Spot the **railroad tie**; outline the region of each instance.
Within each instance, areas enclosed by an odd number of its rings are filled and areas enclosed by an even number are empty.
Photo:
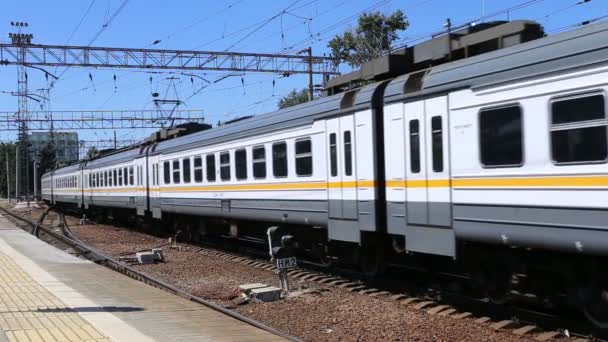
[[[363,285],[358,285],[358,286],[348,288],[346,289],[350,292],[354,292],[367,288]]]
[[[447,316],[452,314],[456,312],[457,310],[453,308],[451,308],[446,310],[445,310],[438,313],[439,316]]]
[[[392,296],[389,298],[392,300],[394,300],[398,301],[408,298],[406,295],[402,294],[397,294]]]
[[[451,306],[447,305],[441,305],[437,306],[426,311],[430,314],[433,315],[437,314],[442,311],[449,308]]]
[[[370,294],[372,293],[379,292],[379,290],[375,288],[368,288],[366,289],[365,289],[359,292],[361,294]]]
[[[530,333],[536,330],[537,328],[536,326],[532,325],[527,325],[513,331],[513,334],[520,336]]]
[[[406,305],[407,305],[420,300],[419,298],[415,297],[412,297],[408,298],[400,302],[402,303]]]
[[[345,280],[341,279],[337,279],[327,283],[327,285],[333,286],[337,285],[341,287],[342,284],[349,283]]]
[[[318,280],[318,283],[323,284],[335,281],[340,279],[338,279],[333,277],[325,277]]]
[[[413,306],[413,308],[418,309],[422,309],[431,305],[433,305],[436,303],[432,301],[424,301],[419,303],[418,303]]]
[[[387,291],[380,291],[378,292],[372,293],[371,292],[370,297],[377,297],[390,295],[391,293]]]
[[[489,321],[490,321],[490,317],[485,316],[475,319],[476,324],[477,323],[481,323],[479,324],[485,323]]]
[[[450,317],[457,319],[461,319],[469,317],[473,314],[469,312],[465,312],[458,314],[457,314]]]
[[[556,331],[550,331],[539,334],[534,339],[541,342],[547,341],[561,335],[561,333]]]
[[[316,277],[319,275],[312,273],[308,273],[310,274],[307,274],[300,278],[300,280],[304,280],[302,281],[308,280],[312,280],[312,278]]]
[[[324,275],[319,275],[315,276],[309,279],[309,281],[313,282],[317,282],[322,279],[326,278],[326,276]]]
[[[511,320],[503,320],[501,321],[500,321],[491,325],[491,328],[495,330],[503,329],[513,325],[517,322],[515,322]]]

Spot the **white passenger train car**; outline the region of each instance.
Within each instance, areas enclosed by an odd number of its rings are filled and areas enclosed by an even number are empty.
[[[386,188],[388,232],[405,238],[403,248],[407,251],[456,256],[457,241],[473,241],[510,246],[538,247],[579,253],[608,254],[608,242],[603,236],[608,228],[608,193],[606,95],[608,64],[608,25],[603,23],[440,66],[400,77],[392,81],[385,92],[384,141],[394,151],[386,160]]]
[[[196,215],[297,224],[327,228],[329,240],[361,243],[361,232],[375,232],[378,228],[377,219],[382,210],[375,182],[378,177],[376,168],[378,127],[376,121],[377,94],[381,94],[382,87],[375,85],[369,87],[263,115],[181,138],[160,143],[149,152],[150,209],[157,219],[166,213]]]

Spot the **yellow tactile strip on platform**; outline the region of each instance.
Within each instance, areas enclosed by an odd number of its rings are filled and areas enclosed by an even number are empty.
[[[10,257],[0,252],[0,326],[10,341],[26,342],[51,341],[111,341],[77,313],[64,305],[59,299],[39,284],[13,261]]]

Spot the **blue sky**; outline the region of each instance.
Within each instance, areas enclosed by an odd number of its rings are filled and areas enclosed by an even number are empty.
[[[400,8],[408,16],[411,26],[401,34],[403,41],[441,29],[448,16],[456,25],[524,3],[533,4],[485,20],[532,19],[541,22],[548,32],[583,21],[608,14],[608,0],[592,0],[584,4],[574,5],[581,0],[399,0],[283,0],[279,1],[245,0],[218,0],[214,1],[194,0],[131,0],[92,45],[118,47],[145,47],[218,51],[266,52],[270,53],[290,51],[292,45],[320,32],[324,33],[307,44],[299,45],[300,49],[311,45],[316,56],[327,52],[326,43],[335,35],[356,25],[356,14],[370,8],[387,14]],[[154,109],[151,92],[165,93],[168,88],[170,74],[152,74],[130,70],[108,70],[72,68],[66,71],[52,69],[48,70],[62,76],[51,91],[51,110]],[[26,21],[30,24],[28,32],[34,34],[34,43],[53,44],[87,45],[124,0],[22,0],[6,2],[0,12],[0,42],[8,42],[7,33],[11,31],[10,21]],[[293,76],[286,78],[270,74],[247,74],[242,77],[229,77],[189,99],[183,109],[203,109],[208,122],[212,123],[240,116],[264,113],[275,109],[279,98],[293,89],[306,87],[307,76]],[[16,111],[17,99],[5,93],[17,90],[15,66],[0,66],[0,111]],[[200,85],[191,83],[190,77],[182,76],[176,83],[179,99],[187,99]],[[48,87],[43,72],[29,70],[29,90]],[[105,140],[112,136],[114,132],[94,131],[80,131],[80,140]],[[118,139],[138,139],[148,135],[151,130],[118,130]],[[276,15],[295,2],[289,12],[278,16],[252,34],[251,26]],[[0,141],[14,139],[14,133],[0,132]],[[212,80],[221,77],[225,73],[207,72],[205,77]],[[156,40],[162,40],[157,45],[150,45]],[[75,30],[81,19],[83,23]]]

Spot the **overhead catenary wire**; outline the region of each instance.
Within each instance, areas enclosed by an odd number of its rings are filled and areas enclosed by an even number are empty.
[[[124,0],[117,10],[113,12],[113,13],[104,23],[100,29],[93,37],[86,46],[91,46],[101,35],[111,24],[118,15],[119,15],[129,2],[131,0]],[[71,68],[68,65],[62,72],[55,81],[51,82],[50,87],[51,89],[55,86],[57,82],[61,80],[62,76]]]
[[[577,23],[564,26],[550,30],[548,33],[553,34],[569,30],[574,28],[579,27],[585,26],[599,21],[604,21],[602,20],[608,19],[608,14],[586,20]]]
[[[295,0],[289,5],[284,9],[278,13],[267,19],[265,21],[258,25],[250,32],[226,48],[225,51],[229,51],[240,43],[247,39],[274,20],[282,15],[296,4],[303,0]]]
[[[575,3],[567,6],[566,7],[555,10],[541,17],[535,19],[536,21],[547,20],[551,17],[557,14],[559,14],[566,11],[581,5],[587,4],[591,2],[593,0],[579,0]]]
[[[226,6],[217,11],[212,14],[196,20],[190,24],[187,25],[182,28],[167,35],[162,38],[154,40],[153,42],[148,45],[149,46],[158,44],[164,40],[170,39],[178,34],[182,32],[187,31],[221,14],[233,8],[238,5],[247,0],[237,0],[231,2]]]

